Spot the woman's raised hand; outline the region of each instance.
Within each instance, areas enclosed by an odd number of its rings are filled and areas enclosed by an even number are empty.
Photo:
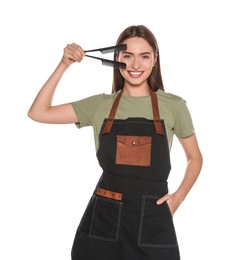
[[[64,49],[64,53],[61,62],[68,66],[75,62],[81,62],[83,58],[85,55],[84,51],[80,46],[75,43],[71,43],[73,44],[68,44]]]

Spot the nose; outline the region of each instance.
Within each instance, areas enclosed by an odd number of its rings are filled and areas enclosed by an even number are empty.
[[[140,68],[140,62],[138,58],[134,58],[132,62],[132,68],[136,70],[139,68]]]

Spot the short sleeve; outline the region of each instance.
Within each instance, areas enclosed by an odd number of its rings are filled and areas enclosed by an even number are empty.
[[[95,95],[78,101],[72,102],[71,103],[72,106],[76,114],[78,119],[78,123],[76,123],[76,126],[79,128],[87,126],[92,126],[94,116],[102,99],[104,94],[99,94],[101,95]]]
[[[180,138],[188,137],[194,133],[194,128],[191,116],[188,108],[186,104],[185,100],[181,99],[178,103],[176,111],[174,126],[173,127],[175,135]]]

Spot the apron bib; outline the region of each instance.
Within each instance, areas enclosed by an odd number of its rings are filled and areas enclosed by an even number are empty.
[[[103,172],[90,199],[77,230],[72,249],[72,260],[180,260],[179,250],[172,217],[168,206],[166,202],[160,205],[155,204],[157,200],[168,193],[167,181],[171,167],[169,149],[164,121],[160,120],[157,97],[158,96],[150,89],[154,120],[140,118],[114,119],[122,93],[117,96],[112,107],[108,118],[104,120],[99,136],[100,142],[97,157]]]

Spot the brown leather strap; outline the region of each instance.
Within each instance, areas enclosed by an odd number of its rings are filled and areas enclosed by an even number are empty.
[[[103,134],[110,133],[113,123],[115,116],[119,103],[120,99],[122,95],[122,89],[121,91],[116,98],[112,107],[108,118],[103,130]]]
[[[164,135],[164,131],[162,125],[162,121],[161,123],[160,117],[158,105],[157,95],[154,92],[154,91],[149,88],[149,92],[151,96],[152,104],[153,113],[154,119],[154,123],[156,131],[157,134]]]
[[[151,97],[154,120],[154,123],[156,131],[157,134],[164,135],[164,132],[160,118],[158,104],[157,96],[154,92],[154,91],[149,88],[149,92]],[[108,118],[103,130],[103,134],[110,133],[114,120],[115,116],[119,103],[120,99],[122,95],[122,89],[121,91],[116,98],[112,107]]]

